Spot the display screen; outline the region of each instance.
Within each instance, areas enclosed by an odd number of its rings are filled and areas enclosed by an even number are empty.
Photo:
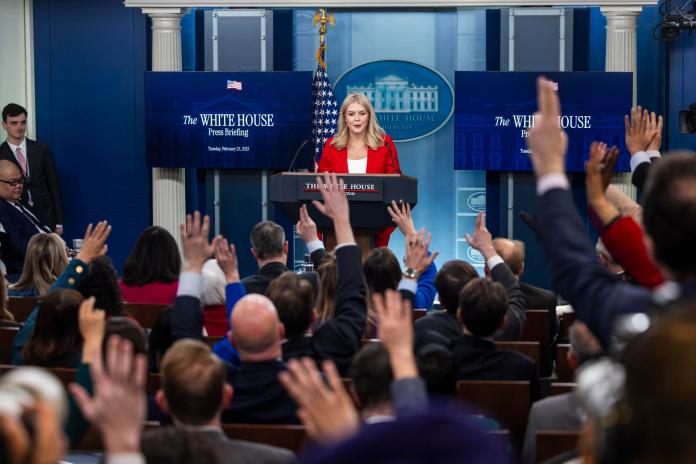
[[[454,168],[460,170],[513,171],[532,171],[532,166],[526,138],[534,120],[533,115],[537,111],[536,80],[540,73],[532,72],[455,72],[455,117]],[[626,151],[624,140],[624,116],[630,112],[632,101],[632,74],[624,72],[551,72],[542,74],[558,85],[558,91],[561,102],[561,116],[558,123],[568,135],[568,144],[566,164],[568,171],[583,171],[590,144],[595,140],[619,147],[621,152],[615,171],[630,171],[629,155]]]
[[[312,72],[147,72],[145,76],[145,104],[146,154],[149,167],[220,168],[251,169],[288,169],[297,151],[302,147],[292,168],[311,168],[314,162],[311,143],[302,144],[311,139],[312,105]]]

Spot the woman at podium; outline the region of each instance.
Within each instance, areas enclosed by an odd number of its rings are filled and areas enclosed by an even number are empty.
[[[391,138],[378,123],[375,111],[367,97],[361,93],[352,93],[345,98],[341,106],[336,134],[326,141],[317,168],[317,172],[326,172],[360,174],[401,174],[397,151]],[[388,245],[389,237],[396,227],[392,226],[380,231],[375,237],[375,247],[384,247]]]

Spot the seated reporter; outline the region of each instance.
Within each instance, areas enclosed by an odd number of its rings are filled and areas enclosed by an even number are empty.
[[[223,422],[256,423],[297,423],[295,405],[277,381],[277,374],[286,368],[281,359],[282,355],[281,343],[284,335],[283,328],[273,304],[264,295],[252,294],[244,297],[236,304],[231,318],[232,342],[236,347],[240,361],[237,365],[225,363],[227,380],[235,391],[235,400],[223,414]],[[183,271],[180,275],[178,293],[172,311],[172,334],[174,339],[191,338],[201,339],[203,323],[200,296],[202,281],[201,272],[205,263],[224,240],[219,235],[209,242],[210,219],[207,215],[201,220],[200,213],[196,211],[193,215],[188,215],[186,224],[181,226],[181,232],[184,255]]]
[[[77,290],[85,297],[95,296],[99,307],[104,309],[109,316],[122,314],[122,306],[117,282],[116,273],[109,259],[105,255],[107,250],[106,242],[111,232],[111,228],[106,221],[100,221],[95,227],[91,223],[87,227],[82,248],[76,257],[66,267],[61,275],[53,284],[50,290],[60,288]],[[13,344],[13,364],[21,364],[21,354],[24,346],[32,335],[40,309],[38,304],[27,319],[15,337]]]
[[[50,233],[51,229],[47,225],[43,224],[36,212],[28,205],[23,204],[20,200],[23,191],[25,180],[15,164],[7,160],[0,160],[0,223],[3,227],[0,231],[0,249],[2,253],[2,259],[6,266],[8,275],[12,278],[22,272],[25,257],[29,241],[36,233]]]
[[[540,398],[539,379],[536,365],[532,360],[518,353],[504,350],[498,350],[493,340],[494,333],[506,324],[507,299],[505,290],[501,284],[483,279],[473,279],[461,290],[458,317],[461,323],[463,334],[450,345],[457,367],[459,380],[529,380],[532,399]]]
[[[180,340],[171,347],[164,357],[161,368],[162,385],[156,395],[156,399],[162,410],[169,412],[174,420],[175,427],[187,431],[198,443],[206,443],[221,456],[221,462],[281,464],[295,461],[294,455],[288,450],[261,444],[227,438],[222,429],[221,413],[226,409],[237,394],[226,381],[227,373],[223,362],[211,353],[210,348],[204,343],[192,340]]]
[[[53,284],[62,273],[69,261],[65,242],[55,233],[36,234],[29,241],[23,270],[17,282],[9,286],[8,293],[10,297],[33,297],[44,294]]]
[[[131,303],[158,304],[171,304],[175,299],[181,265],[181,260],[179,248],[171,234],[167,230],[157,226],[150,226],[141,233],[124,265],[122,279],[118,282],[124,301]]]
[[[33,333],[22,351],[22,364],[46,367],[75,367],[79,361],[82,347],[82,337],[79,330],[78,321],[78,309],[84,298],[78,291],[66,289],[55,289],[45,295],[41,299]]]

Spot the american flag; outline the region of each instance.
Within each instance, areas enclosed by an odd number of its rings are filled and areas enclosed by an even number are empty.
[[[339,112],[337,103],[326,70],[320,61],[313,78],[312,88],[313,104],[312,132],[313,138],[315,167],[321,156],[324,145],[327,139],[333,136],[336,130]]]
[[[230,90],[237,90],[241,91],[242,89],[242,82],[240,81],[233,81],[227,80],[227,89]]]

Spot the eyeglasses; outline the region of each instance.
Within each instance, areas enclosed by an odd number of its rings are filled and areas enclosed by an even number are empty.
[[[23,177],[21,177],[16,179],[10,180],[6,180],[0,179],[0,182],[10,185],[11,187],[15,187],[18,185],[22,185],[26,183],[27,179]]]

